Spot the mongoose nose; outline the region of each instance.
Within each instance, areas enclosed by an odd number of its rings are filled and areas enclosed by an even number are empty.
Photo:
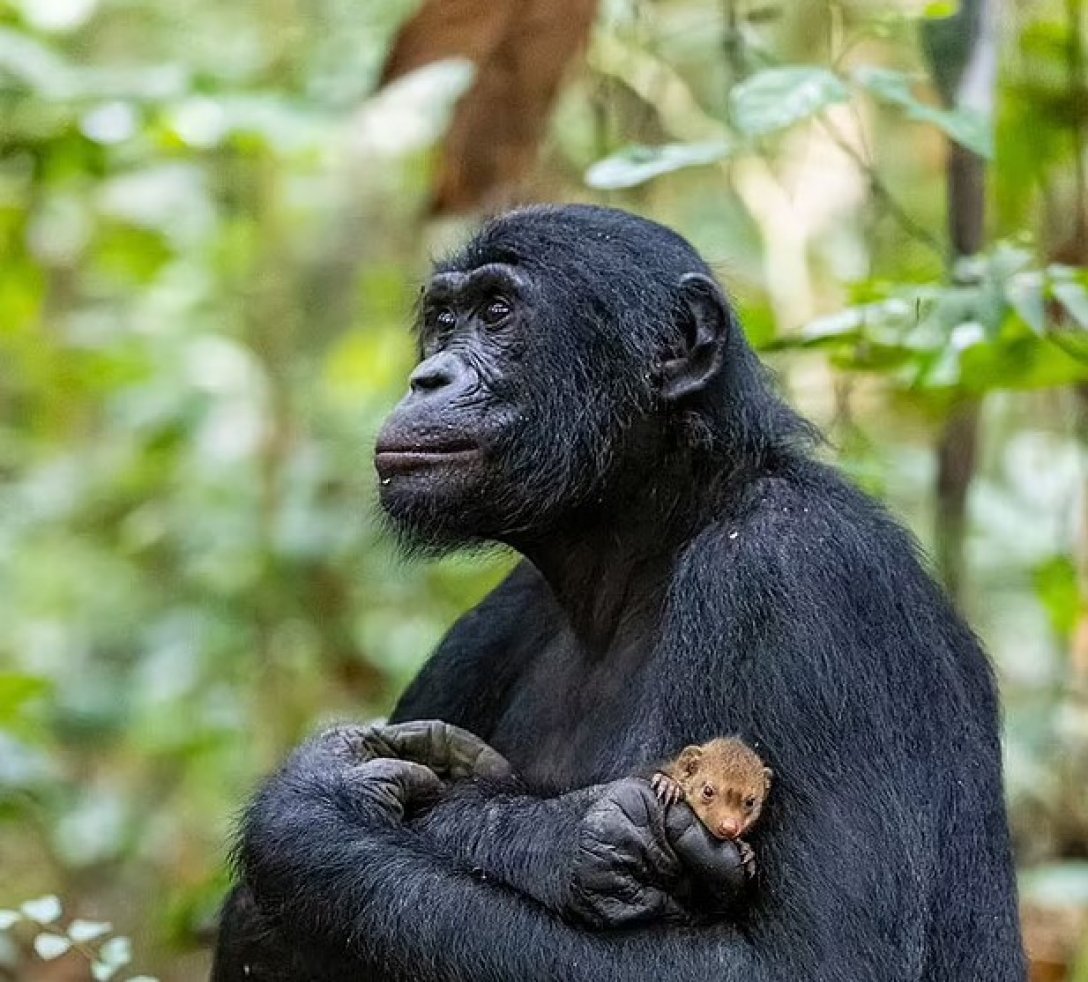
[[[718,827],[718,833],[722,838],[731,839],[736,838],[740,831],[739,824],[735,819],[726,819],[721,822]]]

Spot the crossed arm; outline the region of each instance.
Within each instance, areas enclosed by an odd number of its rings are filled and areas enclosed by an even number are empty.
[[[873,945],[859,905],[830,877],[849,877],[851,862],[879,863],[875,854],[845,856],[809,835],[773,845],[775,865],[791,869],[794,882],[775,887],[776,901],[750,919],[747,933],[725,919],[697,928],[667,921],[678,910],[671,895],[682,875],[655,799],[644,782],[629,779],[555,799],[538,799],[484,782],[448,796],[417,822],[403,822],[412,809],[441,791],[434,773],[421,765],[385,758],[362,764],[333,761],[319,743],[305,747],[269,785],[250,811],[240,857],[246,884],[292,942],[337,952],[366,978],[426,980],[683,979],[717,977],[728,980],[906,978],[906,951],[886,942],[866,951],[859,938]],[[616,924],[647,919],[637,930],[602,930],[614,918]],[[731,870],[723,859],[718,874],[728,878]],[[580,847],[596,835],[588,853]]]
[[[881,741],[869,728],[835,718],[844,711],[865,712],[865,699],[843,701],[837,688],[825,697],[797,682],[804,660],[842,644],[849,625],[835,624],[825,609],[782,603],[783,583],[736,585],[750,598],[766,593],[776,608],[751,606],[733,620],[742,636],[721,641],[767,667],[760,692],[767,745],[777,750],[774,814],[760,842],[761,882],[746,916],[717,918],[701,926],[673,922],[691,866],[710,866],[708,881],[728,882],[731,866],[725,855],[685,857],[679,841],[693,829],[670,828],[647,783],[629,779],[548,799],[535,797],[501,772],[451,769],[452,791],[426,766],[389,758],[365,761],[340,743],[308,745],[267,785],[248,813],[238,854],[243,884],[280,938],[296,949],[335,953],[349,973],[324,975],[309,965],[306,977],[317,982],[360,978],[422,982],[661,979],[717,978],[723,982],[758,982],[794,977],[829,982],[875,978],[904,982],[921,977],[932,846],[911,821],[910,790],[874,747]],[[215,982],[234,982],[244,976],[223,970]],[[733,587],[727,584],[716,603],[731,604]],[[774,619],[775,610],[793,610],[793,617]],[[738,674],[730,685],[752,684]],[[253,972],[248,979],[280,978]],[[854,775],[839,770],[846,759]],[[804,579],[803,565],[790,574]]]

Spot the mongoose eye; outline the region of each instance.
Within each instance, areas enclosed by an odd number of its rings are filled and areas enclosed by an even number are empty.
[[[709,800],[713,798],[715,794],[715,789],[709,785],[705,785],[702,790],[702,797],[707,800]]]
[[[745,799],[744,803],[746,810],[751,811],[755,807],[756,801],[755,796],[750,796]]]

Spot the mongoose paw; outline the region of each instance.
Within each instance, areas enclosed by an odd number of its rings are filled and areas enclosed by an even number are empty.
[[[735,842],[746,874],[749,878],[755,875],[756,867],[754,849],[745,841],[738,838]]]
[[[667,806],[680,800],[682,793],[680,786],[669,776],[661,772],[656,772],[652,777],[650,782],[651,786],[659,800]]]

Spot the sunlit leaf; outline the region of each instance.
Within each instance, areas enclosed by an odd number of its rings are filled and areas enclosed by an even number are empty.
[[[1029,326],[1035,334],[1042,335],[1046,328],[1046,318],[1044,284],[1044,278],[1041,272],[1030,271],[1012,277],[1006,282],[1004,293],[1008,302],[1023,322]]]
[[[850,92],[838,76],[823,67],[793,66],[761,70],[734,87],[730,94],[731,119],[738,130],[751,136],[761,136],[786,128],[795,123],[814,116],[833,104],[846,102]]]
[[[106,941],[98,951],[98,959],[104,964],[119,968],[130,963],[132,959],[132,950],[130,938],[119,936]]]
[[[7,672],[0,672],[0,726],[10,726],[29,703],[46,695],[53,686],[48,680],[35,676],[18,674]]]
[[[55,959],[67,953],[72,948],[72,941],[65,937],[47,932],[38,934],[34,939],[33,944],[35,950],[39,957],[46,961]]]
[[[1088,906],[1088,860],[1066,860],[1026,871],[1020,878],[1021,896],[1030,903],[1066,909]]]
[[[1033,577],[1035,590],[1048,615],[1055,630],[1064,635],[1070,634],[1074,628],[1080,611],[1080,594],[1075,566],[1070,557],[1063,555],[1054,557],[1036,568]]]
[[[1088,330],[1088,290],[1080,283],[1070,279],[1053,282],[1051,288],[1054,296],[1061,304],[1070,317],[1081,329]]]
[[[34,90],[49,95],[58,95],[67,91],[70,77],[70,66],[57,54],[47,46],[27,35],[5,27],[0,27],[0,91],[4,88],[6,78],[13,79]]]
[[[98,6],[98,0],[17,0],[23,15],[32,26],[44,31],[67,32],[83,25],[94,13]]]
[[[40,924],[51,924],[58,920],[63,912],[60,900],[54,895],[48,895],[24,902],[20,909],[28,918]]]
[[[856,82],[882,101],[903,108],[909,118],[936,126],[957,142],[987,159],[993,157],[993,140],[991,121],[984,115],[966,108],[947,110],[929,105],[916,98],[913,92],[913,80],[904,73],[889,69],[862,65],[854,71],[853,77]]]
[[[923,11],[923,16],[928,19],[942,19],[954,16],[958,12],[959,6],[958,0],[933,0],[933,2],[927,3]]]
[[[74,919],[69,926],[67,933],[72,940],[79,943],[84,943],[98,939],[110,933],[113,929],[111,924],[107,922],[100,922],[82,919]]]
[[[356,123],[357,140],[362,151],[387,156],[398,156],[423,149],[435,143],[446,129],[458,101],[468,90],[476,76],[476,69],[472,62],[463,58],[447,58],[419,68],[387,85],[368,101],[358,115]]]
[[[806,347],[819,347],[857,341],[865,334],[867,338],[873,328],[897,330],[907,325],[915,316],[914,307],[906,300],[896,296],[878,302],[858,305],[809,321],[796,335],[777,338],[766,346],[768,349]]]
[[[652,146],[633,145],[595,163],[586,171],[585,180],[588,186],[600,189],[614,189],[632,187],[646,182],[658,176],[685,168],[710,164],[724,159],[731,151],[730,145],[722,140],[714,142],[682,144],[677,143]]]

